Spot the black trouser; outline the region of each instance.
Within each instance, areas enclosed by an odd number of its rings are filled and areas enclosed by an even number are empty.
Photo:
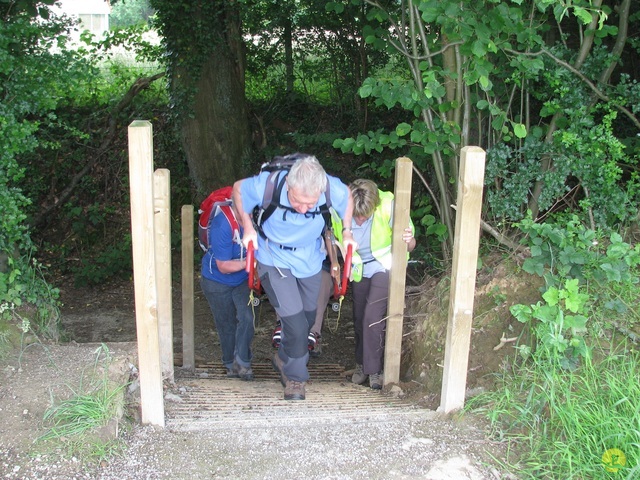
[[[356,363],[362,364],[365,375],[380,373],[383,369],[385,332],[388,300],[389,278],[389,271],[375,273],[371,278],[364,278],[359,282],[352,282],[353,302],[353,316],[356,342],[355,351]]]

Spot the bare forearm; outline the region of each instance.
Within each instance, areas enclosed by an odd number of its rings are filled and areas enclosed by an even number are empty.
[[[249,242],[253,242],[254,249],[258,249],[257,242],[257,235],[250,215],[244,211],[241,192],[241,185],[244,180],[239,180],[234,183],[232,196],[233,198],[234,207],[236,210],[237,217],[244,230],[242,241],[245,248],[248,247]]]
[[[244,270],[246,265],[246,259],[235,259],[233,260],[228,260],[224,261],[216,260],[216,264],[220,272],[224,274],[235,273]]]

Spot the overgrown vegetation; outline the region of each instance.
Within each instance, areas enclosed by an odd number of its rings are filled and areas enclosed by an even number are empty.
[[[545,283],[542,299],[534,305],[517,304],[511,307],[512,314],[528,327],[530,342],[517,345],[518,357],[511,367],[500,373],[497,390],[472,399],[466,408],[488,415],[495,436],[511,445],[513,468],[523,478],[637,478],[640,471],[639,378],[640,301],[637,289],[640,278],[640,245],[630,246],[617,232],[606,236],[603,232],[586,229],[575,216],[560,224],[537,224],[528,219],[519,224],[532,255],[524,261],[522,268],[530,274],[544,277]]]

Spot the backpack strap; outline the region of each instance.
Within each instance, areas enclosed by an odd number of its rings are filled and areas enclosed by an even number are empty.
[[[282,170],[275,170],[269,175],[263,197],[261,218],[260,225],[262,225],[274,212],[279,207],[287,208],[288,207],[283,207],[280,201],[282,191],[286,182],[286,178],[288,174],[288,171]]]
[[[234,212],[231,205],[224,205],[220,207],[221,213],[225,216],[231,227],[232,231],[233,240],[237,243],[241,243],[240,238],[239,225]]]
[[[325,226],[324,231],[332,231],[332,222],[330,209],[332,205],[331,201],[330,190],[330,183],[328,177],[327,180],[325,194],[325,204],[320,206],[319,208],[325,222]]]
[[[211,229],[211,223],[215,215],[215,208],[219,209],[222,214],[224,215],[230,226],[232,231],[232,242],[242,245],[240,234],[239,225],[236,217],[230,202],[223,204],[219,204],[213,207],[213,209],[209,218],[209,223],[207,226],[207,235],[210,235]],[[211,244],[211,239],[207,238],[209,249]]]
[[[254,220],[258,233],[264,238],[266,238],[262,226],[266,221],[275,211],[278,208],[297,213],[293,208],[283,205],[280,201],[281,196],[286,180],[288,174],[288,170],[273,170],[268,176],[263,197],[262,204],[255,213]],[[331,205],[330,188],[330,183],[327,178],[325,194],[325,203],[317,208],[325,221],[325,226],[324,230],[331,230],[332,226],[330,209]]]

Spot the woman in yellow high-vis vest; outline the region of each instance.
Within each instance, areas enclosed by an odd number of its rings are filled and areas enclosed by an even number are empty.
[[[355,350],[356,366],[352,379],[353,383],[364,384],[368,378],[371,389],[381,389],[383,384],[383,367],[384,347],[389,281],[389,271],[392,267],[391,253],[393,196],[391,192],[380,191],[373,181],[358,178],[350,186],[354,204],[352,225],[343,225],[343,230],[351,230],[354,239],[358,245],[357,250],[353,255],[352,279],[353,305],[353,315],[355,330]],[[412,221],[403,232],[403,239],[407,245],[407,251],[411,252],[416,246]]]

